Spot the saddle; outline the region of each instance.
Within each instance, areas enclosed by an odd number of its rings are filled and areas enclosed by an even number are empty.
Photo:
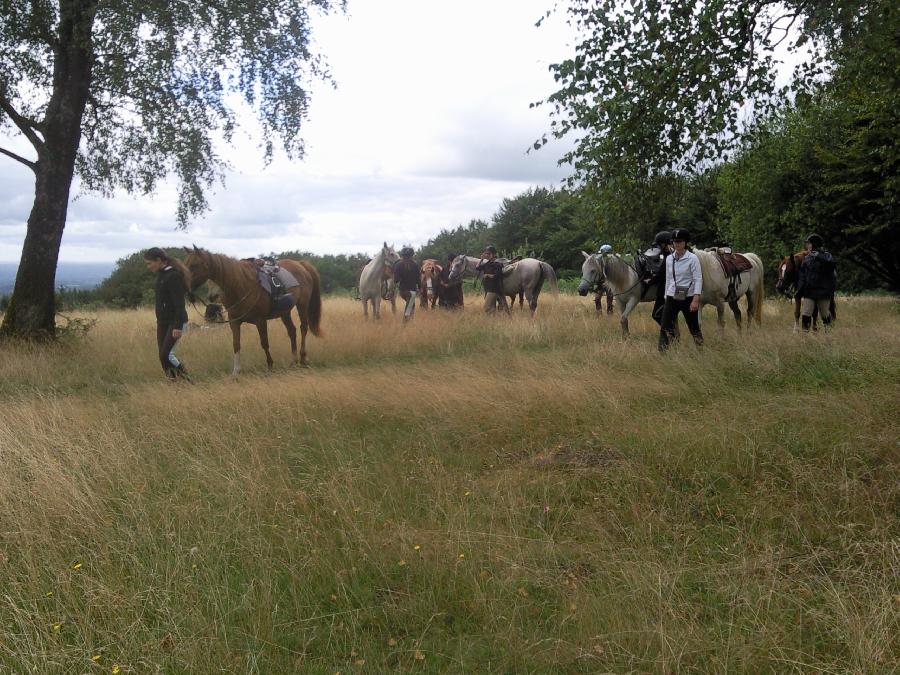
[[[266,261],[261,265],[257,265],[257,281],[270,297],[270,307],[269,318],[273,318],[292,308],[294,304],[293,296],[287,291],[300,285],[294,276],[288,271],[280,267],[272,261]]]
[[[719,249],[715,251],[726,277],[732,277],[737,276],[742,272],[752,270],[752,263],[745,256],[722,249]]]
[[[714,249],[726,278],[730,281],[726,298],[727,301],[732,301],[736,299],[736,286],[741,282],[741,273],[751,270],[753,266],[749,259],[740,254],[734,253],[729,249],[724,248]]]
[[[505,276],[511,273],[515,268],[517,263],[523,259],[523,256],[517,255],[510,259],[504,258],[497,258],[497,261],[503,265],[503,275]]]

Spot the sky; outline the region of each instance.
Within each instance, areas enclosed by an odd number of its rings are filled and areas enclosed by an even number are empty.
[[[534,141],[549,130],[549,108],[528,108],[555,90],[548,66],[567,57],[571,38],[562,16],[552,17],[538,29],[534,24],[553,3],[548,0],[349,0],[348,13],[318,18],[314,24],[315,43],[329,63],[337,89],[321,84],[313,85],[310,114],[302,133],[307,149],[304,159],[291,162],[280,156],[266,168],[254,137],[241,136],[223,153],[233,165],[224,185],[210,195],[210,211],[184,231],[175,229],[175,185],[167,182],[150,198],[121,194],[111,198],[79,193],[76,183],[60,254],[61,261],[110,262],[142,248],[194,244],[237,256],[302,249],[316,253],[375,253],[382,243],[421,245],[444,229],[467,223],[474,218],[490,219],[505,197],[512,197],[534,186],[558,186],[569,172],[556,161],[570,146],[564,141],[553,141],[538,152],[525,153]],[[18,163],[0,155],[0,261],[18,262],[33,197],[33,173]],[[26,153],[29,148],[18,139],[0,137],[0,146]]]

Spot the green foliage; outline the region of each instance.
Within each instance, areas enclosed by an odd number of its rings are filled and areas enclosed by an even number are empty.
[[[617,193],[619,181],[636,181],[671,170],[693,172],[734,155],[742,131],[737,112],[751,99],[758,113],[775,108],[786,89],[802,92],[824,72],[825,56],[851,34],[857,17],[871,6],[852,0],[812,7],[796,0],[775,4],[762,0],[729,0],[688,4],[666,0],[569,0],[567,18],[579,37],[573,57],[550,67],[560,88],[543,102],[553,107],[551,130],[554,137],[577,134],[576,148],[563,158],[574,166],[575,178],[597,182]],[[777,50],[805,54],[790,86],[780,90],[776,83]]]
[[[492,243],[493,232],[490,225],[486,221],[478,219],[472,219],[466,226],[460,225],[451,230],[443,229],[437,236],[430,239],[417,253],[418,259],[432,258],[441,261],[445,260],[449,253],[477,255],[487,244]]]
[[[320,274],[322,292],[327,293],[339,292],[357,287],[361,270],[369,260],[368,256],[359,253],[350,255],[343,254],[335,255],[330,254],[320,255],[307,252],[288,251],[277,255],[273,254],[275,258],[288,258],[298,260],[304,260],[314,265]]]
[[[275,0],[255,7],[240,0],[205,1],[188,3],[71,0],[59,3],[1,0],[0,5],[0,99],[3,103],[0,128],[18,127],[27,136],[34,137],[33,130],[56,134],[82,134],[76,165],[83,189],[110,195],[120,187],[129,192],[153,193],[161,177],[174,173],[179,182],[177,221],[183,227],[190,216],[206,209],[205,191],[222,176],[223,161],[213,145],[218,136],[230,141],[239,122],[237,101],[254,111],[266,159],[271,158],[277,141],[289,157],[303,155],[301,128],[308,109],[307,83],[314,78],[328,79],[327,68],[311,48],[310,9],[323,13],[345,6],[341,0]],[[52,96],[83,96],[86,88],[88,106],[75,128],[45,129],[40,125]],[[61,40],[74,40],[90,61],[86,82],[54,77],[54,69],[67,67],[70,54],[58,48]]]

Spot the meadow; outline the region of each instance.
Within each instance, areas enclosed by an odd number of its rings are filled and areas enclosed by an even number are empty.
[[[388,311],[381,323],[363,321],[359,305],[345,298],[325,299],[322,339],[309,337],[310,369],[289,369],[289,344],[280,323],[269,323],[276,369],[268,374],[254,329],[244,328],[241,378],[232,381],[230,335],[226,327],[190,330],[178,348],[196,383],[167,384],[156,361],[153,311],[100,311],[89,335],[53,346],[0,345],[0,673],[192,673],[569,672],[890,673],[900,666],[900,304],[888,297],[840,298],[837,328],[830,334],[797,335],[788,303],[767,299],[761,330],[717,332],[710,308],[704,314],[705,347],[684,344],[661,356],[646,304],[631,317],[632,338],[623,342],[616,318],[596,317],[590,298],[543,296],[537,319],[481,316],[474,295],[463,313],[422,312],[406,327]]]

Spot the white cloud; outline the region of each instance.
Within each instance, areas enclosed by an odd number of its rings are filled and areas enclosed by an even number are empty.
[[[88,194],[72,202],[61,251],[62,260],[111,260],[150,245],[199,245],[237,255],[292,248],[320,252],[374,252],[383,240],[420,245],[443,229],[477,218],[489,218],[502,200],[535,185],[557,184],[567,173],[555,163],[567,147],[554,144],[534,154],[525,152],[549,127],[545,109],[529,109],[529,104],[555,90],[546,66],[565,57],[567,34],[563,21],[551,21],[540,29],[533,26],[548,6],[545,0],[434,3],[417,0],[351,0],[348,16],[334,15],[316,21],[316,42],[328,60],[339,87],[315,86],[309,120],[302,133],[308,146],[305,161],[293,163],[280,156],[268,167],[263,167],[254,138],[241,137],[223,153],[234,166],[223,188],[210,195],[211,211],[185,232],[174,229],[175,189],[167,182],[154,197],[118,196],[110,200]],[[5,179],[0,184],[0,260],[17,260],[33,195],[32,173],[9,159],[0,156]]]

